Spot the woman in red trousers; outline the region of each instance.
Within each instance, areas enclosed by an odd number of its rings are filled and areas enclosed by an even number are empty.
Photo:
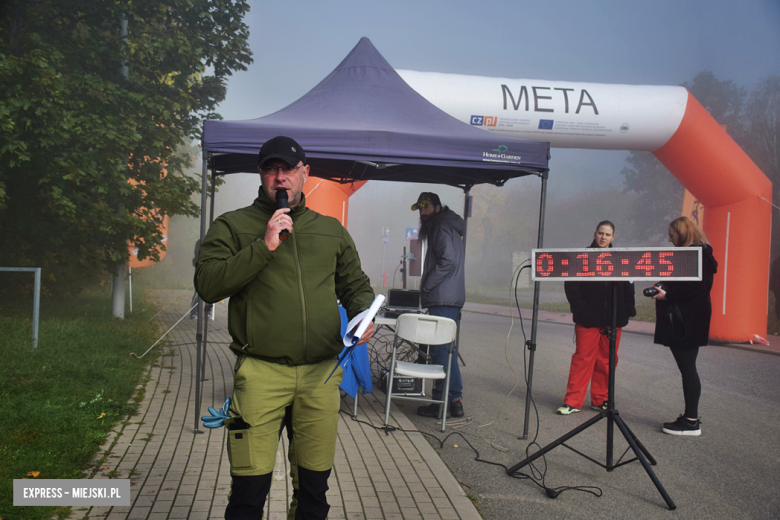
[[[572,357],[564,405],[557,409],[558,414],[567,415],[579,412],[583,406],[588,386],[590,383],[591,408],[598,410],[607,410],[609,371],[609,330],[612,319],[612,283],[617,285],[617,316],[616,351],[619,345],[622,328],[628,323],[629,317],[636,316],[633,282],[589,281],[587,282],[565,282],[565,291],[572,312],[575,325],[576,348]],[[590,248],[610,248],[615,237],[615,225],[609,221],[602,221],[598,225]],[[617,364],[617,352],[614,364]]]

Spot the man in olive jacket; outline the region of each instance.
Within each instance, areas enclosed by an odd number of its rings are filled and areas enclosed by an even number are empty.
[[[213,222],[200,248],[195,278],[196,289],[205,302],[216,302],[229,297],[228,328],[233,341],[229,347],[237,354],[232,405],[228,421],[228,451],[233,481],[225,518],[260,518],[271,483],[279,436],[287,412],[292,430],[291,464],[297,471],[298,485],[296,518],[327,518],[329,507],[326,500],[327,482],[333,465],[338,424],[340,369],[326,382],[343,347],[337,298],[351,317],[368,308],[375,297],[368,278],[363,271],[354,242],[339,221],[306,208],[302,190],[310,172],[302,146],[289,137],[278,136],[266,142],[260,150],[258,165],[262,186],[253,205],[224,214]],[[278,208],[276,190],[285,190],[290,208]],[[367,342],[374,333],[371,324],[359,342]]]

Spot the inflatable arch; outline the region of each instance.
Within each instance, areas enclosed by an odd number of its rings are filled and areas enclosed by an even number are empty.
[[[766,336],[771,220],[772,184],[763,173],[689,92],[684,87],[618,85],[541,80],[494,78],[398,70],[403,79],[434,105],[462,121],[504,135],[551,142],[551,147],[643,151],[651,151],[706,208],[704,230],[713,246],[720,268],[711,293],[713,308],[710,337],[725,341],[752,341]],[[320,212],[340,219],[347,226],[348,199],[363,183],[343,185],[310,177],[304,188],[308,205]]]
[[[710,337],[726,341],[752,341],[766,336],[768,279],[769,275],[772,184],[763,173],[689,92],[684,87],[618,85],[522,79],[494,78],[398,70],[404,80],[436,106],[460,120],[503,135],[549,141],[552,147],[651,151],[669,170],[707,208],[704,230],[712,244],[719,267],[711,294],[713,307]]]
[[[303,192],[306,198],[306,206],[324,215],[330,216],[338,219],[345,228],[348,224],[348,198],[364,185],[368,181],[362,181],[344,184],[310,176],[304,185]]]

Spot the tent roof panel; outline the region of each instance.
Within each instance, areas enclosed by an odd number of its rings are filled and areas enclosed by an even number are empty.
[[[277,135],[289,135],[305,148],[313,176],[345,180],[395,180],[409,182],[430,182],[459,185],[487,182],[499,184],[510,178],[547,170],[549,143],[500,136],[461,122],[434,106],[405,83],[367,38],[363,38],[335,70],[304,96],[281,110],[262,118],[240,121],[207,120],[204,124],[203,148],[214,155],[210,165],[220,173],[256,172],[256,154],[264,142]],[[388,163],[398,165],[387,168],[382,166]]]

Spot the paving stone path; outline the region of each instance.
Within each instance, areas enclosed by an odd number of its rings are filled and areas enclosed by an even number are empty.
[[[196,413],[195,392],[196,349],[195,342],[196,320],[189,319],[188,310],[192,292],[159,290],[148,294],[161,310],[158,318],[165,332],[183,317],[157,349],[162,353],[139,386],[144,395],[136,415],[117,425],[95,460],[95,479],[119,478],[131,480],[131,506],[74,508],[70,519],[105,519],[110,520],[223,519],[231,480],[223,428],[211,430],[199,426],[200,434],[194,433],[196,418],[208,414],[207,407],[222,408],[226,396],[232,393],[234,355],[228,350],[227,305],[217,303],[215,320],[209,322],[208,343],[200,409]],[[359,399],[358,422],[351,418],[352,398],[345,397],[340,421],[335,466],[329,482],[330,519],[450,519],[479,520],[481,516],[435,451],[421,434],[396,431],[388,434],[373,427],[383,425],[384,395],[377,391],[377,396],[369,394]],[[270,520],[285,518],[292,490],[288,474],[286,437],[282,435],[266,517]],[[404,430],[414,430],[414,425],[393,405],[390,423]]]

